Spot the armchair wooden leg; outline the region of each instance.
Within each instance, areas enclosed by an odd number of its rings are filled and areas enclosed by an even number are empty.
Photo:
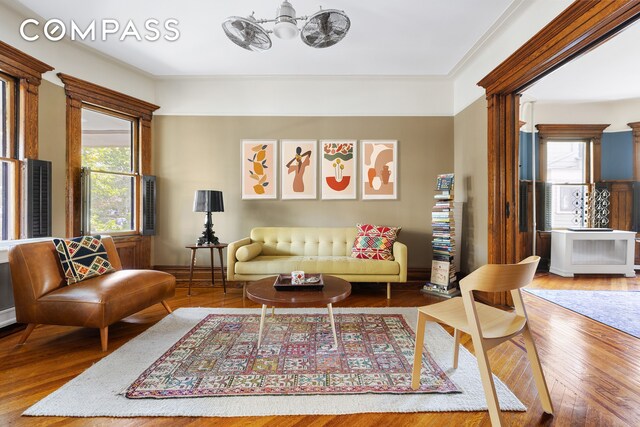
[[[422,355],[424,344],[424,338],[425,328],[427,317],[422,313],[418,311],[418,318],[416,330],[416,338],[415,343],[413,367],[412,374],[412,381],[411,386],[413,390],[417,390],[420,386],[421,372],[422,359]]]
[[[26,341],[37,325],[38,324],[33,323],[29,323],[26,328],[21,337],[18,343],[18,345],[23,345]]]
[[[533,374],[535,382],[544,412],[548,414],[553,414],[553,407],[548,388],[545,379],[532,335],[528,325],[526,325],[522,332],[528,357]]]
[[[499,427],[504,425],[501,412],[498,401],[492,374],[486,351],[483,345],[482,338],[478,339],[472,335],[474,347],[479,368],[482,383],[486,399],[492,427]]]
[[[162,300],[161,303],[169,314],[173,313],[171,308],[166,301]]]
[[[460,334],[461,334],[460,330],[456,329],[455,328],[454,335],[454,349],[453,364],[453,368],[456,369],[458,368],[458,361],[460,342]]]
[[[391,284],[389,281],[387,284],[387,299],[391,299]]]
[[[102,351],[107,351],[108,343],[108,326],[104,326],[106,327],[100,328],[100,335],[101,341]]]

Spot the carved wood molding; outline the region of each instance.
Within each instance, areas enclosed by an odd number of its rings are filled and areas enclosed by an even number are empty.
[[[54,70],[51,66],[5,43],[0,40],[0,70],[18,80],[22,99],[21,105],[19,131],[21,139],[22,152],[20,158],[33,159],[38,159],[38,95],[43,73]]]
[[[38,86],[41,82],[42,74],[55,69],[44,62],[40,61],[25,53],[1,41],[0,42],[0,69],[9,74],[20,79],[24,79],[32,85]]]
[[[114,110],[120,112],[149,121],[151,120],[153,112],[160,108],[159,106],[113,90],[91,83],[63,73],[58,73],[57,75],[65,85],[65,92],[68,97],[78,100],[84,103],[91,104]]]
[[[520,261],[526,254],[519,251],[521,235],[512,225],[518,214],[518,193],[513,191],[518,182],[518,169],[512,167],[512,152],[517,156],[519,141],[519,94],[538,80],[564,64],[601,44],[640,18],[640,0],[614,1],[583,1],[577,0],[513,54],[478,83],[486,90],[488,105],[488,167],[489,187],[488,262],[493,263],[511,263]],[[508,300],[508,296],[498,293],[491,301],[498,304]],[[511,216],[504,214],[508,206]]]
[[[627,124],[632,129],[633,141],[633,160],[634,158],[633,167],[633,175],[635,181],[640,181],[640,122],[635,122]]]
[[[487,94],[500,93],[521,92],[541,78],[557,68],[603,43],[640,17],[640,0],[618,1],[585,1],[577,0],[478,83],[487,90]]]
[[[601,140],[603,131],[610,125],[608,124],[538,124],[536,126],[539,138],[573,138],[596,139]]]

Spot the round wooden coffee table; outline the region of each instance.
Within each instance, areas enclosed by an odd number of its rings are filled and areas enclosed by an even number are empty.
[[[253,282],[246,287],[246,294],[249,299],[257,303],[262,304],[262,310],[259,328],[258,347],[260,346],[266,313],[267,307],[306,307],[315,306],[322,304],[327,306],[330,321],[336,349],[338,345],[332,308],[332,304],[346,299],[351,294],[351,286],[349,282],[334,276],[323,275],[324,286],[322,290],[310,291],[278,291],[273,286],[277,276],[270,277]]]

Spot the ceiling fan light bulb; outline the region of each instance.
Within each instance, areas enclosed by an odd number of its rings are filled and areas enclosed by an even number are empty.
[[[291,39],[297,36],[299,30],[298,29],[295,23],[289,21],[283,20],[276,23],[273,30],[275,36],[281,39]]]

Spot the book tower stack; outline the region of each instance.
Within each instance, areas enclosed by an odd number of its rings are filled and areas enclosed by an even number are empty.
[[[460,294],[456,278],[456,272],[454,261],[456,251],[455,238],[454,197],[454,174],[442,174],[437,177],[436,189],[437,193],[434,197],[436,201],[432,211],[432,243],[433,257],[430,281],[425,284],[422,291],[426,293],[449,298]]]

